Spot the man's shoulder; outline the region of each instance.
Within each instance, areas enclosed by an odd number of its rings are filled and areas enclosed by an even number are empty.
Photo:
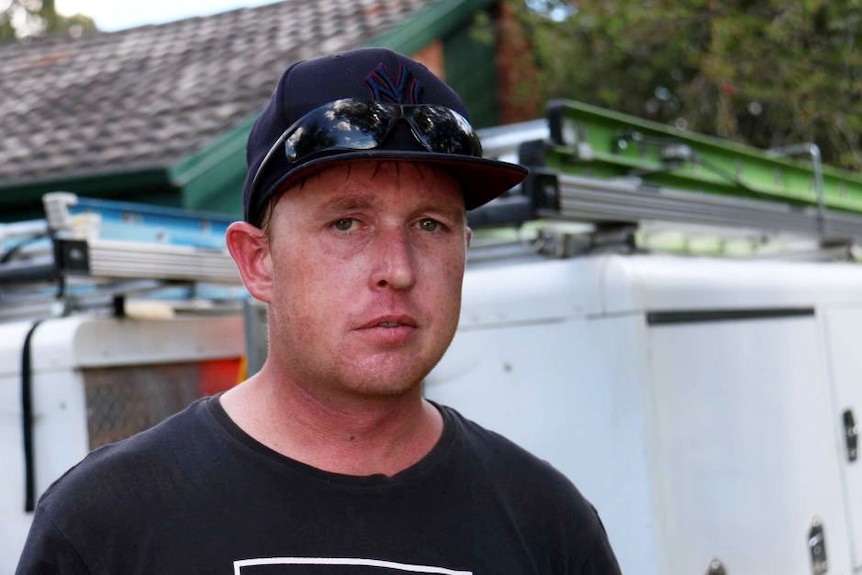
[[[567,478],[547,461],[539,457],[503,435],[480,424],[464,416],[451,407],[442,406],[450,421],[452,421],[467,448],[473,451],[473,455],[485,465],[490,466],[496,471],[504,470],[507,474],[524,475],[536,478],[544,478],[548,481],[571,484]]]
[[[568,506],[588,514],[592,514],[592,508],[570,479],[550,463],[534,454],[508,438],[469,419],[450,407],[443,407],[449,419],[453,422],[470,457],[475,464],[481,466],[483,470],[494,482],[498,489],[508,492],[522,500],[530,500],[540,505]]]
[[[51,564],[50,572],[59,572],[57,565],[72,566],[68,572],[82,572],[84,564],[93,573],[121,572],[120,563],[140,560],[142,565],[153,565],[173,559],[163,550],[172,549],[169,544],[151,556],[146,554],[147,546],[178,541],[192,529],[190,522],[203,511],[217,508],[213,503],[219,496],[212,493],[214,470],[222,463],[225,443],[211,414],[211,400],[201,400],[149,429],[124,440],[96,449],[54,483],[40,499],[22,558],[22,573],[46,572],[46,565]],[[165,572],[140,566],[135,572]]]
[[[504,508],[517,522],[525,541],[536,551],[535,557],[557,560],[561,558],[566,565],[579,565],[573,569],[548,566],[549,572],[618,573],[619,569],[611,551],[604,528],[597,512],[569,478],[548,462],[533,454],[505,437],[466,418],[451,408],[442,408],[462,437],[470,463],[474,470],[473,477],[486,476],[491,495],[489,501]]]
[[[144,500],[142,496],[164,483],[165,479],[177,473],[195,444],[194,436],[202,431],[204,401],[199,401],[156,425],[128,438],[95,449],[51,485],[40,500],[40,506],[52,508],[57,512],[82,511],[81,507],[96,505],[109,509],[120,502],[132,503]],[[75,510],[65,509],[71,505]]]

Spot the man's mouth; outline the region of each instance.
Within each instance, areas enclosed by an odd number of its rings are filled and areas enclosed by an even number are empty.
[[[362,325],[357,331],[363,338],[377,346],[392,348],[404,345],[413,340],[418,335],[418,322],[411,317],[406,315],[388,315],[375,318]]]
[[[417,327],[417,322],[412,318],[408,316],[387,316],[373,319],[361,326],[361,329],[382,328],[413,328]]]

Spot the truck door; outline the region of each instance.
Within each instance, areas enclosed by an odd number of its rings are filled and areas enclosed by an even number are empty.
[[[858,345],[862,338],[862,309],[834,309],[823,312],[826,347],[828,351],[829,367],[835,398],[834,408],[838,449],[843,482],[842,486],[847,504],[854,570],[862,570],[862,466],[858,454],[858,431],[862,414],[862,354]]]
[[[705,312],[675,312],[648,314],[650,390],[653,408],[652,443],[655,449],[657,507],[661,510],[660,540],[665,554],[665,574],[703,573],[712,558],[720,559],[729,573],[775,573],[807,575],[813,572],[809,533],[815,523],[823,527],[830,573],[849,573],[849,545],[834,434],[834,414],[820,326],[813,309],[775,310],[725,310]],[[856,361],[856,374],[862,372],[862,363]]]

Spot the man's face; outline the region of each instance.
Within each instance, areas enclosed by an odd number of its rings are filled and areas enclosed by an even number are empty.
[[[310,390],[329,395],[393,396],[415,388],[442,356],[454,335],[460,310],[461,287],[470,232],[466,227],[463,200],[456,180],[425,165],[402,162],[361,161],[330,168],[284,193],[272,210],[269,231],[269,256],[273,283],[268,298],[270,318],[270,353],[279,373]]]

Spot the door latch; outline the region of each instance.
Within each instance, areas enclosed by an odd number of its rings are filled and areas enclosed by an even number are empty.
[[[848,409],[843,412],[843,422],[846,448],[848,461],[852,463],[856,461],[858,456],[858,431],[852,409]]]
[[[823,524],[819,517],[814,517],[811,524],[808,535],[808,545],[812,563],[812,571],[813,575],[825,575],[828,571],[828,564],[826,550],[826,543]]]
[[[727,571],[723,563],[717,558],[713,558],[710,562],[705,575],[727,575]]]

